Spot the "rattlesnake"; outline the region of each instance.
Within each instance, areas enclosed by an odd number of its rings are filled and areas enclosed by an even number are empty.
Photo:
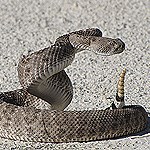
[[[26,56],[23,55],[18,64],[18,74],[20,82],[23,88],[12,91],[0,93],[0,137],[18,140],[40,142],[53,142],[60,143],[58,142],[88,141],[113,138],[138,132],[146,128],[147,122],[147,114],[143,107],[136,105],[128,106],[120,105],[118,109],[112,104],[112,109],[100,110],[70,111],[62,111],[68,106],[72,99],[73,95],[73,88],[71,82],[64,69],[71,64],[74,59],[76,53],[86,49],[102,55],[109,55],[121,53],[125,48],[125,44],[119,39],[114,39],[102,37],[102,32],[96,28],[90,28],[92,29],[81,30],[69,33],[58,38],[52,46],[30,54]],[[123,72],[120,77],[118,85],[118,90],[116,98],[122,104],[124,103],[123,88],[123,84],[125,72]],[[45,104],[48,109],[42,109]]]

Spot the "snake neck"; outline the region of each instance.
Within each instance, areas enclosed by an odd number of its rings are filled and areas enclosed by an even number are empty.
[[[69,35],[69,41],[73,46],[75,49],[76,53],[80,52],[84,50],[88,50],[91,51],[90,46],[90,36],[85,36],[72,33],[72,34]]]
[[[89,39],[87,38],[84,42],[83,37],[83,35],[81,38],[82,42],[77,41],[79,40],[74,39],[73,35],[75,34],[73,33],[69,33],[71,34],[68,34],[61,36],[60,37],[56,39],[55,44],[55,45],[62,46],[72,47],[72,49],[70,48],[72,51],[73,48],[74,52],[75,53],[76,53],[80,52],[84,50],[90,50],[89,47],[88,43],[87,45]],[[77,35],[80,36],[82,35]],[[85,37],[84,38],[85,40]]]

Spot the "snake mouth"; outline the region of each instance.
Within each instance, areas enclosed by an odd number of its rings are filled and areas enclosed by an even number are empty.
[[[125,44],[121,39],[117,38],[116,40],[118,41],[118,46],[114,52],[115,54],[122,53],[125,49]]]

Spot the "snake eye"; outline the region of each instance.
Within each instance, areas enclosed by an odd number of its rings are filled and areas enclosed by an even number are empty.
[[[92,39],[92,42],[94,42],[96,41],[96,38],[92,37],[91,41]]]
[[[96,38],[95,37],[91,37],[88,39],[92,42],[95,42],[96,40]]]

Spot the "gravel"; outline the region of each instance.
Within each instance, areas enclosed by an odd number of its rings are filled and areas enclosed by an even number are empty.
[[[126,43],[126,49],[122,54],[116,55],[110,57],[100,56],[87,51],[82,52],[76,55],[74,62],[66,70],[73,83],[74,89],[74,96],[73,100],[66,110],[100,109],[108,107],[115,98],[116,86],[118,76],[123,68],[127,68],[127,71],[125,83],[125,98],[127,104],[140,104],[150,113],[150,82],[149,84],[150,76],[150,23],[150,0],[144,0],[143,1],[137,0],[87,0],[88,1],[80,0],[60,0],[56,1],[50,0],[1,0],[0,3],[0,80],[0,91],[4,91],[13,90],[20,87],[17,75],[17,66],[19,59],[22,54],[26,54],[31,51],[35,51],[48,46],[59,36],[71,31],[93,27],[97,27],[102,30],[104,36],[116,38],[119,37]],[[61,150],[59,149],[78,150],[118,149],[140,149],[138,150],[150,149],[150,118],[149,120],[148,128],[144,132],[135,135],[117,139],[82,143],[77,143],[79,142],[65,144],[37,143],[13,141],[6,139],[0,138],[0,150],[9,149],[42,149]]]

